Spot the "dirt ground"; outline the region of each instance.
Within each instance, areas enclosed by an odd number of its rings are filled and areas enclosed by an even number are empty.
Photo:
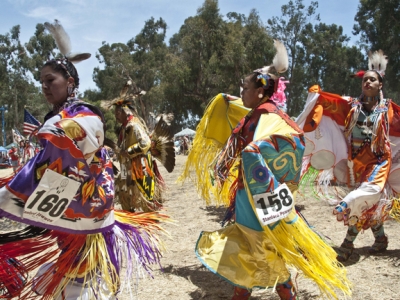
[[[186,156],[178,155],[175,171],[170,174],[160,167],[162,173],[169,188],[165,210],[177,223],[164,225],[171,237],[164,240],[168,250],[162,259],[162,268],[154,265],[153,272],[153,278],[143,278],[139,281],[137,292],[132,298],[143,300],[152,299],[165,300],[175,299],[179,300],[196,299],[231,299],[233,288],[226,282],[205,269],[196,257],[194,251],[195,244],[201,231],[212,231],[220,228],[220,222],[224,214],[224,208],[212,206],[205,206],[203,200],[199,199],[191,182],[182,185],[175,183],[186,160]],[[353,296],[349,299],[340,294],[339,299],[379,300],[400,299],[399,292],[400,241],[396,233],[400,228],[400,224],[392,220],[385,222],[385,229],[389,239],[389,249],[384,253],[379,255],[371,256],[367,253],[368,248],[373,242],[373,236],[370,230],[360,234],[355,243],[356,249],[349,261],[345,263],[349,278],[353,283]],[[297,198],[297,204],[304,205],[303,214],[310,224],[314,226],[319,233],[329,237],[332,246],[340,245],[345,235],[346,229],[341,223],[337,222],[332,214],[332,206],[315,198]],[[293,271],[292,276],[296,281],[300,299],[321,299],[318,289],[314,283]],[[265,299],[278,300],[278,296],[270,290],[259,290],[253,292],[251,299]],[[0,219],[0,231],[9,230],[20,226],[8,220]],[[120,300],[131,299],[127,292],[119,296]],[[4,176],[7,171],[1,170],[0,176]]]

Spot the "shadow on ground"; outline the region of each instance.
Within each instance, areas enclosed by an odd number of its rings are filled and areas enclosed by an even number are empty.
[[[211,221],[218,222],[218,223],[222,222],[223,218],[224,218],[225,214],[227,208],[222,206],[216,207],[218,206],[208,206],[199,208],[205,212],[207,216],[211,216],[212,217]],[[217,227],[216,230],[218,229]]]
[[[360,254],[361,253],[367,257],[378,257],[385,258],[394,263],[392,264],[396,267],[400,266],[400,250],[398,249],[392,249],[386,250],[383,252],[374,254],[370,254],[369,255],[368,250],[370,247],[359,247],[361,248],[356,248],[356,252],[357,250]]]
[[[233,286],[224,280],[220,278],[216,275],[209,271],[203,266],[194,265],[190,266],[180,267],[175,267],[171,265],[163,269],[163,273],[170,274],[182,277],[188,280],[196,286],[198,286],[196,290],[190,293],[191,299],[224,300],[231,300],[233,293]],[[263,298],[255,296],[257,297],[251,297],[252,300],[260,300]]]

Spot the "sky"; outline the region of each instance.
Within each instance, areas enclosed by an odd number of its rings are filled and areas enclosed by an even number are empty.
[[[167,43],[172,35],[178,32],[185,19],[191,16],[195,16],[198,8],[202,6],[205,0],[56,0],[1,0],[0,20],[0,34],[5,34],[15,25],[21,25],[21,42],[26,43],[33,34],[37,23],[51,22],[55,19],[59,20],[70,36],[73,52],[88,52],[92,54],[91,58],[76,65],[81,81],[79,90],[83,92],[87,89],[97,89],[92,77],[94,68],[98,66],[102,67],[95,56],[103,41],[110,44],[120,42],[126,43],[141,31],[146,21],[152,17],[156,19],[163,18],[167,24]],[[320,15],[320,21],[327,24],[336,24],[342,26],[345,34],[352,38],[350,44],[354,43],[359,39],[351,34],[359,2],[358,0],[319,0],[319,5],[317,11]],[[281,6],[287,4],[290,0],[259,0],[255,1],[237,0],[219,0],[220,14],[225,15],[229,12],[237,12],[247,16],[253,8],[257,10],[264,24],[272,17],[281,15]],[[304,5],[309,5],[311,1],[303,0]]]

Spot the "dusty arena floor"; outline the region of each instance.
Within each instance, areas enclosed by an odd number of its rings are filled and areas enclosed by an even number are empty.
[[[160,166],[161,171],[169,188],[165,210],[177,223],[164,226],[170,234],[170,238],[165,239],[168,250],[162,260],[162,269],[158,266],[154,266],[153,271],[154,278],[144,278],[139,281],[137,291],[132,299],[151,300],[171,300],[204,299],[211,300],[224,299],[229,300],[232,296],[232,286],[205,269],[196,258],[194,251],[194,247],[201,230],[212,231],[220,228],[219,223],[224,213],[224,209],[213,206],[205,206],[204,202],[198,198],[192,184],[188,181],[183,185],[178,185],[175,181],[181,172],[187,156],[178,155],[177,160],[177,165],[173,173],[169,174]],[[349,278],[353,283],[353,296],[349,299],[340,294],[339,299],[378,300],[400,299],[400,289],[398,285],[400,277],[400,241],[399,236],[400,224],[389,219],[385,226],[389,239],[389,248],[385,253],[374,256],[368,255],[367,249],[373,242],[373,237],[371,231],[360,234],[355,243],[356,249],[349,261],[345,263]],[[329,237],[332,246],[340,245],[345,235],[346,229],[341,223],[337,222],[332,214],[332,207],[325,202],[310,198],[306,199],[298,198],[296,203],[304,206],[303,214],[319,233]],[[296,279],[300,299],[321,299],[318,288],[313,282],[293,272],[292,277]],[[269,290],[255,291],[250,299],[263,299],[279,300],[278,296]],[[20,226],[16,223],[0,218],[0,231],[7,231]],[[131,299],[128,293],[124,293],[117,298],[123,300]],[[0,170],[0,177],[10,171]]]

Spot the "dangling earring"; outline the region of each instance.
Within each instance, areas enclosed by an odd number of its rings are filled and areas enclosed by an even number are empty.
[[[261,92],[259,95],[258,93],[258,98],[262,99],[263,98],[263,94]]]
[[[71,96],[73,94],[74,90],[74,86],[71,84],[72,85],[68,85],[67,90],[68,96]]]

